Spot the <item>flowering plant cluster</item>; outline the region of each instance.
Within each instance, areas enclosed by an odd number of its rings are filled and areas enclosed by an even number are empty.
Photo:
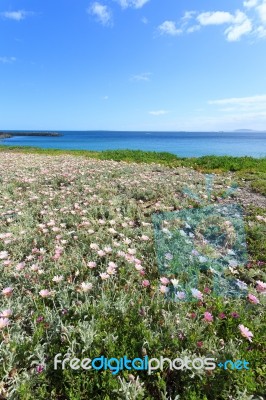
[[[228,265],[224,274],[235,281],[238,288],[246,292],[243,297],[217,296],[213,287],[213,273],[211,268],[201,268],[194,283],[185,289],[186,271],[172,269],[171,262],[175,254],[172,248],[163,253],[165,263],[170,266],[169,270],[158,270],[152,214],[194,208],[194,203],[182,193],[188,182],[192,189],[205,179],[203,175],[190,169],[182,168],[173,169],[153,164],[130,164],[66,156],[49,156],[14,154],[1,151],[0,204],[0,336],[0,397],[6,399],[124,399],[245,399],[266,393],[264,356],[265,344],[265,331],[266,279],[264,262],[250,259],[247,267],[242,266],[240,252],[229,243],[227,250]],[[108,357],[158,357],[162,355],[171,359],[182,357],[213,357],[219,359],[246,359],[251,369],[242,372],[221,370],[205,371],[159,371],[148,376],[143,372],[120,371],[117,377],[106,371],[53,370],[53,358],[58,353],[75,355],[82,360],[84,353],[92,359],[101,355]],[[196,246],[187,265],[192,265],[195,258],[204,265],[208,256],[217,261],[220,256],[203,241],[201,226],[191,229],[175,219],[175,230],[165,224],[163,233],[166,237],[178,231],[185,240],[189,240],[189,232],[197,236]],[[218,176],[216,189],[218,193],[225,177]],[[214,204],[219,202],[219,197],[215,190],[210,200]],[[167,301],[173,291],[176,301]],[[228,223],[229,240],[232,229]],[[188,295],[193,301],[183,301]],[[257,220],[256,224],[264,224],[263,220]]]

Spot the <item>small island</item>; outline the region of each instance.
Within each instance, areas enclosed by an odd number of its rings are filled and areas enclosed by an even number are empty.
[[[62,136],[62,134],[57,132],[40,132],[42,131],[36,132],[14,132],[4,131],[0,131],[0,139],[4,139],[11,138],[15,136],[44,136],[55,137]]]

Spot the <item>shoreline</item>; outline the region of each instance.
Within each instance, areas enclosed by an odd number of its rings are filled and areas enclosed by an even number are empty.
[[[56,132],[14,132],[0,131],[0,139],[6,139],[11,138],[17,136],[41,136],[52,137],[56,137],[63,136],[63,134]]]

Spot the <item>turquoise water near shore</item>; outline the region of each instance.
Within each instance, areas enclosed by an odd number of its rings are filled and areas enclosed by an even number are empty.
[[[49,148],[73,150],[95,150],[97,151],[115,149],[125,149],[149,151],[164,152],[170,152],[182,157],[197,157],[205,155],[220,155],[243,156],[266,157],[266,132],[149,132],[115,131],[56,131],[63,134],[63,136],[53,137],[44,137],[38,136],[34,137],[26,136],[21,137],[17,136],[7,139],[0,140],[0,144],[19,146],[31,146],[50,149]]]

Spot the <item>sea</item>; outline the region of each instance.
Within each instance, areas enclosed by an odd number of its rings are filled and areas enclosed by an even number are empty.
[[[140,132],[126,131],[55,131],[63,135],[58,137],[32,136],[15,136],[11,138],[0,140],[0,144],[4,145],[21,146],[31,146],[48,149],[87,150],[94,150],[99,151],[104,150],[125,149],[149,151],[164,152],[169,152],[181,157],[197,157],[207,155],[220,155],[241,156],[266,157],[266,132],[258,132],[252,131],[246,132],[162,132],[144,131]],[[13,133],[22,131],[12,131]]]

